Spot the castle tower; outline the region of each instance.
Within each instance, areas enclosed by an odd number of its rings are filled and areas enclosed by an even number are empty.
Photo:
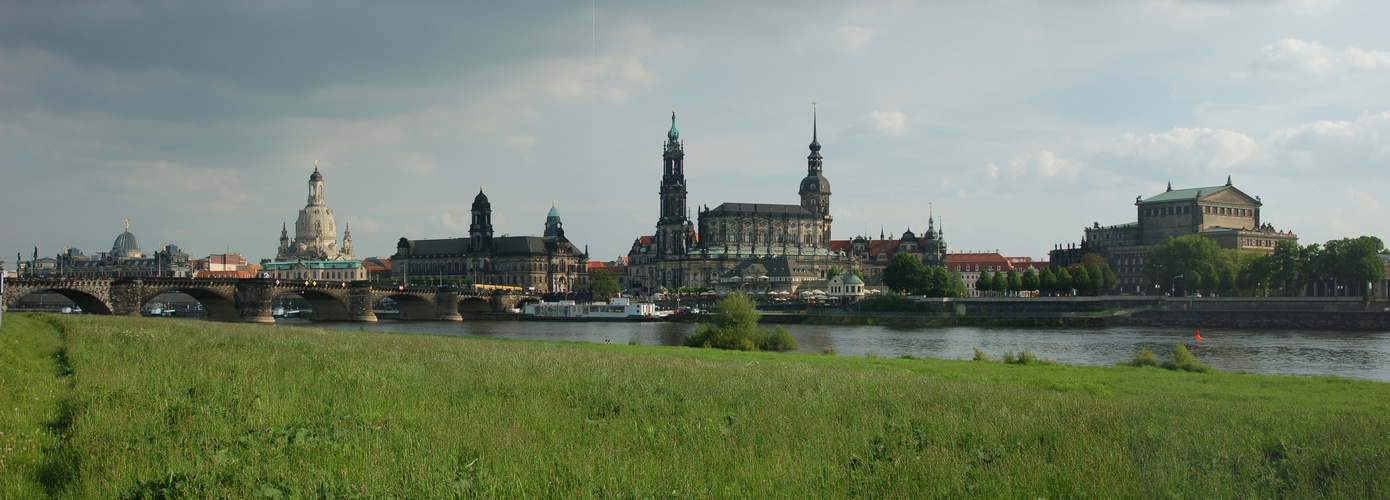
[[[676,255],[685,253],[686,227],[688,223],[686,200],[687,194],[686,183],[683,171],[683,145],[679,140],[679,133],[675,125],[675,111],[671,116],[672,125],[668,132],[663,154],[664,170],[660,189],[661,211],[657,227],[656,241],[658,255]]]
[[[493,228],[491,221],[491,207],[488,199],[481,188],[472,205],[472,217],[469,231],[470,241],[470,250],[477,252],[486,252],[492,249]]]
[[[799,192],[801,199],[801,206],[808,211],[822,218],[821,236],[823,245],[830,240],[830,227],[831,219],[829,208],[829,199],[831,192],[828,181],[822,174],[822,164],[823,158],[820,153],[821,146],[817,138],[817,118],[813,102],[813,140],[809,147],[811,152],[808,156],[808,174],[801,182]]]

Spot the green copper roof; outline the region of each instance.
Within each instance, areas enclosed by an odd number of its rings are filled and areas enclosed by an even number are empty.
[[[668,140],[675,141],[679,136],[679,132],[675,125],[675,113],[673,110],[671,119],[672,125],[668,133]]]
[[[559,212],[555,206],[554,207],[553,205],[548,214],[548,217],[554,217],[559,218],[560,216]]]
[[[1209,195],[1229,186],[1216,186],[1196,188],[1181,189],[1168,191],[1144,200],[1140,203],[1162,202],[1197,198],[1200,195]]]

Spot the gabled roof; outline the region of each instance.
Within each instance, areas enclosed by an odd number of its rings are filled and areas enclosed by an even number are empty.
[[[1227,185],[1182,189],[1168,191],[1140,201],[1137,204],[1144,204],[1160,202],[1165,202],[1196,199],[1200,198],[1204,199],[1223,192],[1229,192],[1237,197],[1257,202],[1254,197],[1250,196],[1229,184]]]

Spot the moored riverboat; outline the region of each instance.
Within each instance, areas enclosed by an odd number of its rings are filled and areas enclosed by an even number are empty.
[[[520,315],[521,320],[588,321],[659,321],[665,316],[654,303],[634,302],[624,297],[618,297],[607,303],[578,304],[573,301],[543,302],[526,305]]]

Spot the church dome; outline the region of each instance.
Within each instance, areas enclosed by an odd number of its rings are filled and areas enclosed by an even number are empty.
[[[814,192],[829,193],[830,189],[829,182],[824,176],[818,175],[812,175],[804,178],[800,186],[800,193]]]
[[[137,240],[135,236],[127,230],[117,237],[113,245],[111,254],[115,257],[128,257],[141,255],[141,251]]]
[[[559,218],[560,216],[559,212],[555,206],[552,206],[547,216],[549,218],[553,217],[554,218]]]
[[[915,234],[909,229],[902,234],[901,240],[915,240],[916,238]]]
[[[310,180],[312,182],[323,182],[323,177],[319,171],[317,166],[312,174],[311,173]]]
[[[473,204],[476,206],[489,204],[489,200],[480,188],[478,195],[474,198]]]

